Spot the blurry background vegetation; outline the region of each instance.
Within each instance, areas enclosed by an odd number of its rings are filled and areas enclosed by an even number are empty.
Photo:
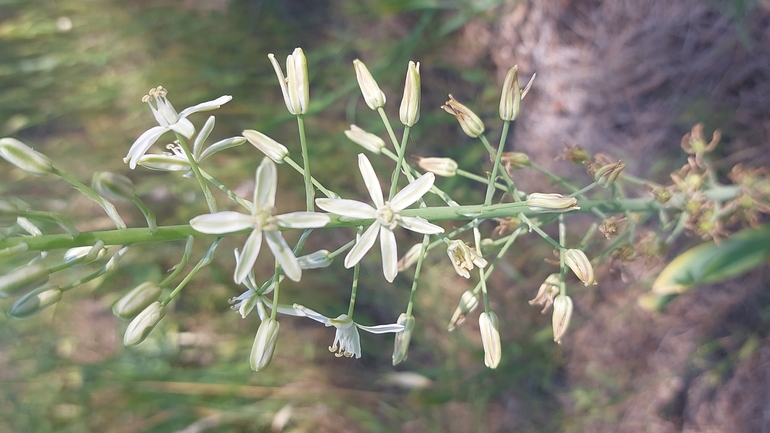
[[[21,323],[0,315],[0,432],[199,432],[270,432],[275,413],[288,405],[294,409],[284,431],[351,432],[583,431],[583,425],[611,425],[623,416],[633,370],[604,370],[586,358],[568,370],[569,352],[551,342],[550,319],[525,304],[552,267],[541,260],[550,253],[547,246],[529,238],[513,251],[491,279],[493,307],[501,317],[504,355],[498,370],[485,369],[474,317],[450,335],[444,329],[460,294],[471,285],[453,274],[442,252],[429,256],[417,302],[417,325],[408,360],[394,369],[390,364],[392,336],[361,335],[364,355],[360,360],[338,359],[326,351],[334,333],[306,320],[284,318],[276,357],[267,371],[252,373],[247,358],[259,320],[253,315],[244,320],[229,310],[228,299],[244,291],[232,283],[232,250],[241,240],[229,241],[220,247],[216,262],[188,286],[149,340],[132,350],[121,347],[124,325],[111,315],[110,304],[128,289],[147,279],[159,279],[180,257],[182,245],[136,246],[114,275],[68,293],[56,308]],[[307,120],[313,174],[345,197],[364,193],[352,162],[359,150],[341,134],[352,122],[382,135],[380,120],[362,104],[351,61],[361,57],[388,96],[387,112],[396,115],[408,60],[422,61],[423,111],[408,150],[415,155],[454,157],[462,167],[484,169],[485,151],[462,135],[452,118],[438,110],[449,92],[488,119],[490,141],[497,135],[496,109],[501,75],[494,56],[474,56],[466,51],[495,43],[471,31],[513,12],[522,2],[497,0],[418,1],[136,0],[1,0],[0,5],[0,136],[13,136],[25,141],[86,181],[94,170],[111,170],[131,176],[162,224],[183,222],[205,210],[194,181],[169,174],[127,169],[122,159],[133,140],[154,122],[141,98],[150,87],[164,85],[177,110],[228,93],[235,99],[217,112],[215,139],[238,134],[245,128],[259,129],[298,153],[295,122],[286,111],[267,53],[282,59],[296,47],[302,47],[308,58],[311,87],[311,111]],[[4,166],[0,175],[0,195],[15,196],[37,207],[69,214],[82,230],[108,228],[110,222],[89,202],[47,178],[32,178]],[[387,286],[374,261],[365,267],[355,317],[366,324],[393,323],[405,306],[410,285],[409,271]],[[323,272],[307,272],[301,284],[289,285],[286,296],[330,316],[346,308],[350,274],[337,263]],[[216,156],[206,169],[244,196],[250,195],[252,175],[262,156],[246,145]],[[301,177],[283,169],[280,209],[291,210],[302,207]],[[727,370],[736,357],[720,356],[720,340],[706,339],[690,359]],[[752,39],[740,21],[758,5],[737,1],[718,7],[747,45]],[[686,132],[693,117],[731,118],[691,95],[677,127]],[[460,202],[479,201],[484,193],[450,178],[440,182]],[[429,386],[411,389],[393,382],[393,372],[414,372],[431,381]],[[345,243],[353,233],[337,233],[327,240],[318,233],[310,238],[306,251]],[[581,290],[585,307],[615,294]],[[142,224],[141,215],[126,206],[120,211],[133,224]],[[675,396],[666,420],[674,425],[681,413]],[[740,341],[759,345],[765,334],[746,333]],[[400,233],[402,250],[419,240]],[[545,153],[554,157],[563,143],[554,142]],[[678,155],[676,140],[662,155]],[[257,265],[268,275],[271,263],[262,259]],[[765,299],[755,311],[769,312]],[[193,122],[200,126],[206,115],[197,115]],[[590,318],[577,318],[573,330]],[[669,169],[677,163],[662,159]]]

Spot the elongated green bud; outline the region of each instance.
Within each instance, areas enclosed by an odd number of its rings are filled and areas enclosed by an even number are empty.
[[[504,81],[499,108],[499,114],[502,120],[509,121],[513,121],[519,116],[522,94],[518,80],[518,65],[514,65],[507,73]]]
[[[351,125],[349,130],[344,131],[345,135],[352,141],[369,151],[380,155],[382,149],[385,147],[385,142],[379,136],[367,132],[361,128],[355,125]]]
[[[332,262],[332,260],[329,256],[329,251],[324,249],[314,252],[310,254],[298,257],[297,259],[302,269],[311,269],[324,268],[329,266]]]
[[[554,341],[560,344],[569,324],[573,310],[573,303],[570,297],[565,295],[559,295],[554,299],[552,322],[554,337]]]
[[[0,141],[0,156],[20,169],[28,173],[39,176],[51,173],[53,169],[52,161],[46,156],[34,150],[20,141],[13,138],[2,138]]]
[[[0,228],[4,228],[9,227],[15,225],[18,218],[20,214],[18,209],[16,205],[8,201],[4,200],[0,200]]]
[[[115,316],[125,320],[129,320],[135,317],[153,302],[157,301],[161,293],[161,288],[154,282],[147,281],[140,284],[126,294],[113,304],[112,310]]]
[[[256,335],[250,356],[250,365],[252,369],[257,372],[264,370],[270,364],[275,350],[280,324],[271,318],[266,318],[261,323]]]
[[[242,135],[253,145],[276,163],[283,163],[284,158],[290,154],[286,147],[264,134],[255,130],[244,130]]]
[[[73,263],[73,267],[80,267],[89,264],[105,255],[107,251],[102,240],[98,240],[93,246],[75,247],[66,251],[63,258],[64,263]]]
[[[92,179],[92,186],[100,195],[109,200],[116,201],[132,201],[135,196],[135,187],[132,181],[127,177],[116,173],[105,171],[95,172]]]
[[[479,324],[485,356],[485,365],[489,368],[494,369],[498,366],[501,359],[501,345],[499,333],[499,324],[498,319],[495,313],[491,311],[488,313],[484,312],[480,314],[479,320]]]
[[[577,199],[573,197],[565,197],[560,194],[554,193],[531,193],[525,202],[530,209],[535,212],[565,212],[580,209],[577,205]]]
[[[41,286],[47,283],[49,279],[49,272],[47,268],[41,264],[37,263],[31,265],[16,269],[7,274],[0,277],[0,298],[11,298],[23,295],[31,290]]]
[[[459,165],[451,158],[433,157],[423,158],[417,156],[416,160],[419,167],[425,171],[433,173],[436,175],[446,177],[451,177],[455,176]]]
[[[410,314],[402,313],[397,320],[397,324],[404,326],[404,329],[396,333],[394,344],[394,349],[392,357],[392,364],[396,365],[407,359],[409,346],[415,323],[414,317]]]
[[[454,312],[447,329],[449,331],[453,331],[455,327],[461,325],[465,320],[467,315],[474,311],[478,307],[479,303],[478,296],[471,291],[466,291],[462,294],[458,305]]]
[[[565,262],[575,274],[584,284],[585,286],[592,285],[596,285],[597,283],[594,277],[594,273],[590,261],[582,250],[576,249],[569,249],[564,252],[564,258]]]
[[[417,123],[420,117],[420,102],[421,98],[419,62],[417,63],[410,61],[409,64],[404,89],[404,93],[399,112],[400,120],[404,125],[410,127]]]
[[[58,302],[62,297],[62,292],[59,287],[52,284],[46,284],[16,300],[8,311],[8,315],[16,319],[24,319],[32,316],[38,313],[44,309]]]
[[[149,305],[130,322],[124,335],[124,345],[128,347],[137,345],[144,341],[155,327],[165,315],[165,308],[161,303],[156,301]]]
[[[385,105],[386,101],[385,95],[381,90],[364,63],[357,59],[353,63],[358,83],[366,103],[373,111]]]

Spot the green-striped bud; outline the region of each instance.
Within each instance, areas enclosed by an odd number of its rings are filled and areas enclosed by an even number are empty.
[[[565,212],[580,209],[577,205],[577,199],[573,197],[565,197],[560,194],[554,193],[532,193],[527,197],[526,204],[533,212]]]
[[[129,324],[124,335],[123,344],[128,347],[137,345],[143,342],[155,327],[165,315],[165,308],[161,303],[156,301],[150,304],[135,317]]]
[[[116,201],[132,201],[135,197],[135,187],[132,181],[127,177],[116,173],[105,171],[95,172],[92,179],[92,186],[100,195],[109,200]]]
[[[446,111],[446,112],[455,116],[463,131],[471,138],[475,138],[483,134],[485,127],[480,118],[468,108],[454,99],[451,93],[449,96],[450,100],[440,107]]]
[[[18,268],[5,275],[0,276],[0,298],[11,298],[20,296],[30,291],[47,283],[49,279],[49,272],[47,268],[41,264],[36,263],[31,265]]]
[[[332,260],[329,256],[329,251],[324,249],[314,252],[310,254],[298,257],[297,259],[302,269],[311,269],[324,268],[329,266],[332,262]]]
[[[570,297],[565,295],[559,295],[554,299],[552,322],[554,337],[554,341],[560,344],[569,324],[573,310],[573,303]]]
[[[364,63],[357,59],[354,59],[353,63],[358,83],[366,103],[372,110],[376,110],[379,108],[384,106],[386,102],[386,96],[381,90]]]
[[[280,325],[277,321],[271,318],[267,318],[263,320],[258,329],[250,355],[250,365],[252,369],[257,372],[264,370],[270,363],[274,354]]]
[[[115,316],[125,320],[129,320],[135,317],[152,303],[158,300],[162,290],[156,283],[148,281],[142,283],[134,288],[123,296],[113,304],[112,310]]]
[[[44,309],[58,302],[62,297],[62,292],[59,287],[52,284],[46,284],[16,300],[8,311],[8,315],[16,319],[24,319],[32,316],[38,313]]]
[[[454,312],[447,329],[450,331],[464,322],[467,316],[477,308],[479,304],[478,296],[471,291],[465,291],[461,296],[460,302]]]
[[[30,174],[37,175],[43,175],[51,173],[53,169],[52,161],[46,156],[34,150],[20,141],[13,138],[2,138],[0,141],[0,156],[20,169]]]
[[[436,175],[446,177],[451,177],[455,176],[459,165],[451,158],[431,157],[425,158],[417,157],[416,160],[418,166],[425,171],[433,173]]]
[[[408,67],[403,97],[399,112],[401,123],[410,127],[417,123],[420,117],[420,101],[421,97],[420,90],[420,70],[419,72],[420,63],[410,61]]]
[[[290,154],[286,147],[264,134],[255,130],[246,130],[241,134],[253,145],[276,163],[283,163],[284,158]]]
[[[296,48],[291,55],[288,56],[286,62],[286,77],[284,77],[280,64],[272,53],[268,55],[278,78],[287,109],[291,114],[295,115],[306,114],[309,103],[309,85],[306,56],[301,48]]]
[[[355,125],[351,125],[349,130],[344,131],[345,135],[352,141],[369,151],[380,155],[382,149],[385,147],[385,142],[379,136],[367,132],[361,128]]]
[[[514,65],[507,73],[504,81],[501,98],[499,106],[499,114],[502,120],[509,121],[513,121],[519,116],[522,94],[518,80],[518,65]]]
[[[491,311],[488,313],[484,312],[480,314],[479,320],[479,324],[485,356],[485,364],[488,368],[495,369],[499,364],[502,352],[499,331],[499,324],[498,319],[495,313]]]
[[[404,329],[396,333],[394,343],[394,349],[392,357],[392,364],[396,365],[407,359],[408,353],[408,349],[413,331],[414,330],[415,320],[411,314],[402,313],[397,320],[397,324],[404,326]]]
[[[580,280],[583,282],[585,286],[592,285],[596,285],[597,283],[594,277],[594,273],[590,261],[582,250],[576,249],[569,249],[564,252],[564,258],[565,262]]]
[[[625,167],[625,164],[621,161],[617,161],[619,162],[603,165],[596,170],[594,177],[595,181],[601,186],[607,188],[613,184],[620,175],[622,171]]]
[[[526,167],[531,166],[531,161],[527,154],[520,152],[504,152],[501,156],[501,161],[505,167],[509,170],[514,169],[520,169]]]
[[[63,262],[66,263],[72,263],[73,268],[86,265],[100,258],[106,254],[107,250],[104,246],[104,241],[100,240],[93,246],[76,247],[68,250],[64,253]]]
[[[0,200],[0,228],[4,228],[9,227],[15,225],[20,213],[16,205],[8,201],[4,200]]]

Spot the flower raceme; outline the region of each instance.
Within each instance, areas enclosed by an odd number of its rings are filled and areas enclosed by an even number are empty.
[[[371,326],[366,326],[356,323],[347,314],[343,314],[335,318],[330,318],[298,304],[293,304],[296,311],[302,315],[318,322],[322,323],[327,327],[335,326],[336,330],[334,342],[328,349],[338,357],[350,357],[361,358],[361,353],[360,338],[358,329],[377,334],[388,333],[396,333],[404,330],[404,326],[400,324],[394,324]]]
[[[388,202],[384,201],[381,186],[372,165],[365,155],[358,154],[358,163],[364,182],[376,208],[362,202],[346,199],[334,199],[322,198],[316,199],[316,204],[322,209],[340,216],[358,219],[374,219],[373,224],[366,230],[346,256],[344,264],[347,269],[357,264],[372,247],[379,232],[384,275],[387,281],[392,282],[398,272],[397,246],[393,230],[398,226],[423,234],[435,234],[442,233],[443,229],[421,218],[401,216],[400,212],[421,198],[433,185],[434,177],[432,173],[425,174],[408,185],[398,193]]]
[[[139,160],[160,137],[160,136],[169,131],[173,131],[189,139],[195,132],[195,126],[186,118],[192,114],[204,111],[209,111],[220,108],[224,104],[232,100],[232,96],[224,95],[214,100],[201,103],[177,112],[166,97],[168,91],[160,86],[150,90],[148,94],[143,97],[142,101],[148,104],[158,124],[143,133],[132,145],[123,161],[128,163],[131,169],[135,168]]]
[[[263,235],[267,241],[268,246],[288,278],[298,282],[301,277],[301,267],[290,247],[284,239],[279,230],[281,228],[305,229],[322,227],[330,221],[329,215],[313,212],[296,212],[280,215],[273,215],[277,185],[277,173],[275,163],[266,156],[256,171],[255,186],[251,214],[228,211],[200,215],[190,220],[190,225],[198,232],[210,234],[226,234],[248,229],[252,229],[237,263],[234,276],[235,282],[239,284],[246,279],[260,252]]]

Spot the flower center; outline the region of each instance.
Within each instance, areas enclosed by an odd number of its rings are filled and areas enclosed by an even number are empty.
[[[278,230],[278,226],[275,219],[272,214],[275,209],[269,206],[268,208],[257,210],[254,215],[255,224],[255,228],[259,230],[266,231],[273,231]]]
[[[393,230],[397,226],[400,219],[400,214],[397,212],[391,209],[389,202],[385,202],[383,206],[376,210],[375,214],[375,218],[377,222],[388,229]]]

